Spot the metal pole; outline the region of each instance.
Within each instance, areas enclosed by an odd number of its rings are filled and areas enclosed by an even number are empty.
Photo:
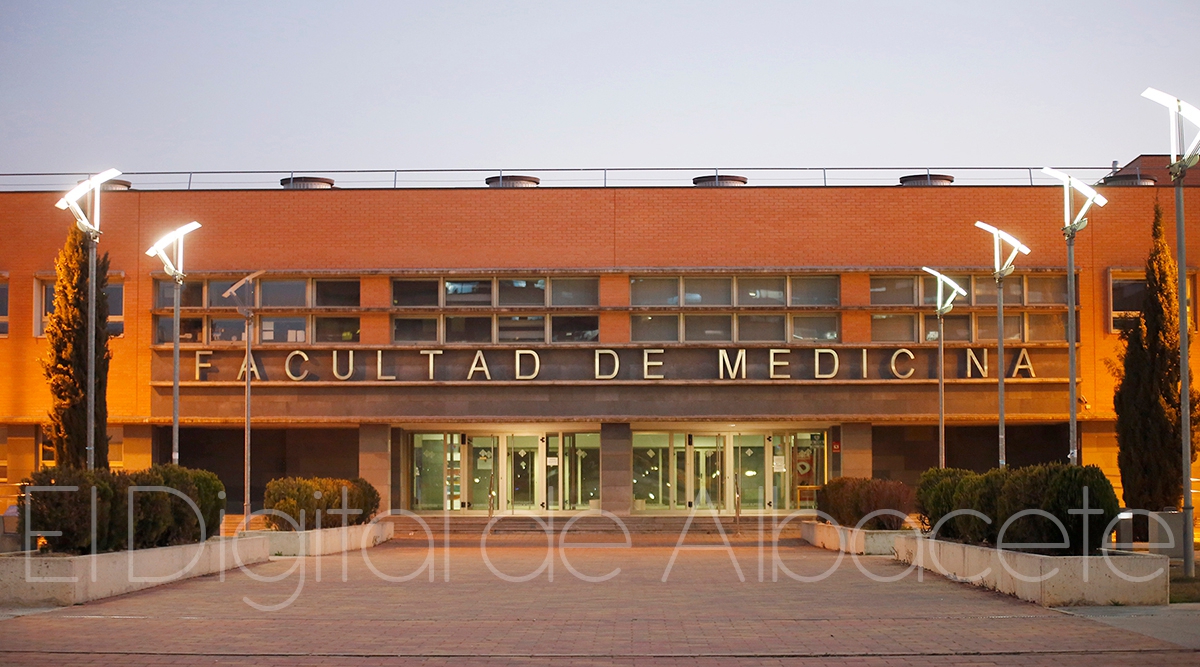
[[[945,430],[944,371],[944,328],[943,315],[939,304],[938,321],[938,381],[939,403],[939,468],[946,468]],[[939,292],[941,286],[939,281]]]
[[[1076,329],[1075,268],[1074,244],[1076,232],[1072,225],[1073,213],[1073,201],[1070,180],[1064,186],[1065,194],[1065,220],[1064,235],[1066,239],[1067,251],[1067,303],[1068,307],[1066,336],[1068,345],[1069,437],[1069,465],[1079,465],[1077,425],[1077,366]]]
[[[96,269],[98,236],[92,232],[88,232],[88,307],[87,330],[87,387],[85,391],[87,404],[86,409],[86,426],[87,430],[86,441],[87,469],[92,471],[95,467],[95,412],[96,402],[95,389],[96,385],[95,378],[96,300]],[[93,191],[92,204],[92,223],[98,230],[100,222],[100,189],[98,185]]]
[[[1180,344],[1180,399],[1182,456],[1183,527],[1184,531],[1183,568],[1185,577],[1195,577],[1194,546],[1194,514],[1192,498],[1191,469],[1190,381],[1189,364],[1189,325],[1187,307],[1187,271],[1184,216],[1183,179],[1187,171],[1184,165],[1175,180],[1175,204],[1177,245],[1179,326]]]
[[[252,306],[254,297],[253,280],[247,283],[248,293],[245,316],[245,325],[244,336],[246,344],[245,377],[245,423],[244,446],[244,512],[245,530],[248,530],[251,512],[251,371],[253,367],[252,356]]]
[[[176,276],[173,289],[174,295],[173,322],[174,333],[173,348],[173,410],[172,433],[172,455],[171,460],[174,465],[179,465],[179,432],[180,408],[180,307],[182,276]],[[177,245],[177,263],[181,254],[182,240],[178,240]]]
[[[1004,358],[1004,340],[1005,336],[1003,310],[1003,271],[996,273],[997,293],[998,357],[997,361],[998,373],[998,415],[999,421],[998,442],[999,468],[1006,468],[1005,401],[1005,383],[1006,366]]]

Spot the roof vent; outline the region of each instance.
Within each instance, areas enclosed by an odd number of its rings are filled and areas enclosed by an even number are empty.
[[[111,179],[103,183],[101,187],[102,191],[126,191],[131,189],[131,183],[129,180],[119,179]]]
[[[1107,186],[1156,186],[1157,180],[1154,176],[1141,174],[1134,172],[1111,174],[1101,180],[1101,184]]]
[[[927,174],[917,174],[902,176],[899,179],[899,185],[904,186],[950,186],[954,181],[954,177],[950,175],[926,173]]]
[[[495,188],[525,188],[538,187],[540,183],[540,178],[526,175],[500,175],[486,178],[485,182],[488,187]]]
[[[295,190],[333,189],[335,181],[333,179],[320,177],[306,176],[291,176],[279,180],[284,189]]]
[[[743,176],[724,174],[716,174],[712,175],[699,176],[692,179],[694,187],[728,187],[743,186],[748,183],[748,178]]]

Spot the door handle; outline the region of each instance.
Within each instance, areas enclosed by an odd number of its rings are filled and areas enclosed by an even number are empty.
[[[772,501],[768,501],[767,503],[767,507],[773,507],[773,505]]]
[[[541,502],[543,503],[540,503],[540,507],[545,510],[547,506],[545,502]]]

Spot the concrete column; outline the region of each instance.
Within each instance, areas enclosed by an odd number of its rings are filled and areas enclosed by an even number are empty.
[[[617,515],[626,516],[630,514],[632,509],[632,432],[629,423],[601,424],[600,441],[600,464],[601,508]]]
[[[380,512],[389,510],[392,497],[391,472],[391,426],[386,424],[361,424],[359,431],[359,440],[358,475],[372,484],[380,494]]]
[[[871,478],[873,474],[872,449],[872,425],[868,423],[856,423],[841,425],[842,476],[849,477]]]

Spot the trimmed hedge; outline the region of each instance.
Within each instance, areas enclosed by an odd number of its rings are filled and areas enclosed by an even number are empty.
[[[914,498],[912,489],[900,481],[890,480],[843,477],[832,480],[817,490],[817,509],[826,513],[841,525],[854,527],[866,516],[877,510],[886,509],[896,510],[907,516],[913,510]],[[884,514],[873,517],[862,526],[868,530],[898,530],[903,528],[906,519],[892,514]]]
[[[959,515],[944,523],[936,536],[940,539],[960,539],[965,542],[995,545],[1001,528],[1020,512],[1035,510],[1049,514],[1055,521],[1042,514],[1026,514],[1012,521],[1004,533],[1005,544],[1068,544],[1055,547],[1021,547],[1027,551],[1054,554],[1088,554],[1097,552],[1104,541],[1104,530],[1116,516],[1119,506],[1112,484],[1097,466],[1069,466],[1058,462],[1013,469],[994,469],[982,475],[968,471],[930,470],[923,474],[918,492],[918,506],[926,525],[931,528],[950,511],[968,509],[978,511],[993,520],[990,524],[974,516]],[[1100,510],[1087,516],[1087,544],[1084,543],[1084,524],[1080,512],[1086,487],[1089,511]],[[1065,536],[1055,520],[1066,530]]]
[[[352,480],[329,478],[292,478],[274,479],[267,484],[264,497],[264,507],[290,517],[291,521],[276,514],[268,514],[266,518],[268,525],[275,530],[289,531],[298,529],[308,530],[343,526],[343,515],[348,526],[368,523],[378,510],[381,498],[377,490],[368,482],[360,477]],[[343,488],[346,496],[345,510],[358,513],[343,514]]]
[[[31,517],[33,529],[40,531],[61,531],[61,536],[46,537],[42,550],[63,553],[84,554],[92,551],[91,488],[96,488],[96,552],[101,553],[128,549],[128,495],[130,486],[164,486],[178,490],[196,504],[204,518],[204,531],[202,536],[199,518],[183,498],[164,492],[136,492],[134,499],[134,549],[195,543],[219,533],[224,487],[214,473],[171,465],[158,465],[149,469],[129,472],[98,469],[92,471],[54,467],[41,470],[22,481],[18,502],[19,530],[22,536]],[[26,515],[26,494],[29,486],[78,487],[75,491],[36,491],[29,496],[30,516]]]

